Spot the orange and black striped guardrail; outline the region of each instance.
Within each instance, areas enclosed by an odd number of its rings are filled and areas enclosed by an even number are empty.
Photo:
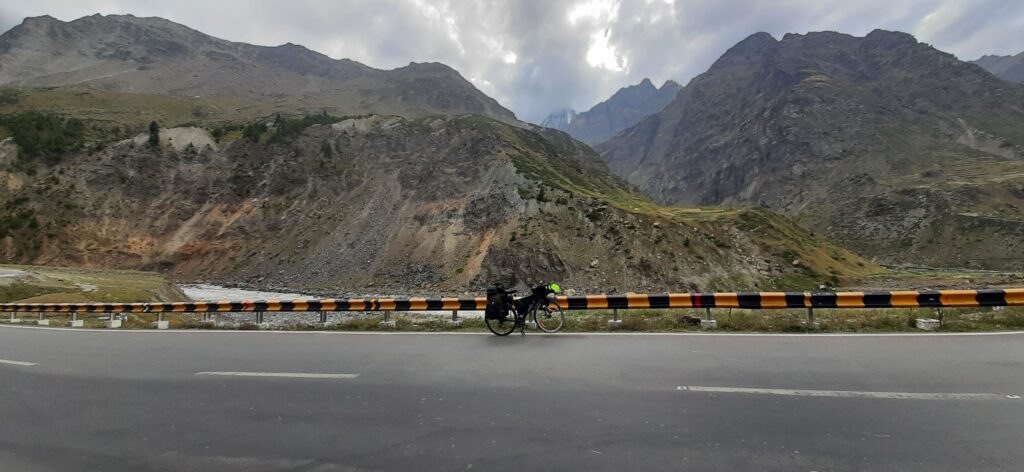
[[[985,289],[981,290],[936,290],[857,292],[758,292],[744,293],[730,292],[565,296],[557,297],[558,305],[567,310],[615,309],[714,308],[765,309],[810,308],[883,308],[1024,306],[1024,289]],[[142,303],[113,304],[109,303],[12,303],[0,304],[0,312],[79,313],[175,313],[239,312],[412,311],[434,311],[485,310],[486,298],[382,298],[258,300],[205,302]]]

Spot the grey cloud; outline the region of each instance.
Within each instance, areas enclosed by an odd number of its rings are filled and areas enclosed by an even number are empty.
[[[703,71],[729,47],[753,32],[765,31],[778,38],[787,32],[830,30],[862,35],[876,28],[906,31],[935,46],[969,61],[985,54],[1009,54],[1024,51],[1024,3],[1016,0],[983,0],[968,3],[957,0],[826,0],[727,1],[677,0],[672,5],[660,0],[624,0],[616,4],[614,17],[582,18],[574,25],[568,21],[569,11],[582,2],[603,3],[599,0],[350,0],[342,2],[309,0],[237,2],[219,1],[38,0],[0,7],[0,28],[8,28],[27,16],[50,14],[67,21],[93,13],[132,13],[139,16],[161,16],[224,39],[270,45],[294,42],[336,58],[347,57],[378,68],[395,68],[411,62],[441,61],[453,67],[524,120],[539,121],[550,111],[568,106],[582,110],[611,95],[617,89],[649,77],[658,84],[670,78],[684,84]],[[621,72],[593,66],[586,59],[594,35],[603,35],[628,66]],[[514,55],[515,63],[506,63]]]
[[[20,23],[21,18],[18,18],[18,15],[5,8],[0,7],[0,31],[5,31]]]

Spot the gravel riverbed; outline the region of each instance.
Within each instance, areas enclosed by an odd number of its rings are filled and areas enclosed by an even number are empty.
[[[179,288],[191,299],[197,301],[245,300],[260,300],[277,299],[281,300],[322,298],[317,296],[308,294],[254,290],[206,284],[180,284]],[[319,323],[319,314],[315,312],[265,312],[264,322],[268,328],[291,328],[297,326]],[[248,312],[227,313],[213,313],[212,318],[215,323],[228,326],[238,326],[248,323],[255,323],[256,313]],[[383,312],[327,312],[327,324],[337,324],[352,320],[383,316]],[[416,311],[412,312],[392,312],[391,315],[423,319],[434,319],[441,318],[450,319],[452,311]],[[478,318],[483,316],[483,311],[458,311],[459,318]],[[367,295],[366,298],[383,298],[389,295]]]

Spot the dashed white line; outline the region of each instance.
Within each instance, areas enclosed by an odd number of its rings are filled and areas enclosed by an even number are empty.
[[[358,377],[360,374],[346,373],[337,373],[333,374],[321,373],[285,373],[263,372],[198,372],[194,375],[203,376],[229,376],[252,377],[271,377],[294,378],[329,379],[350,379]]]
[[[0,364],[5,364],[21,366],[33,366],[37,365],[36,363],[10,360],[0,359]]]
[[[814,390],[780,389],[729,387],[689,386],[677,386],[676,390],[694,392],[752,394],[814,397],[834,397],[857,398],[888,399],[944,400],[992,400],[1021,399],[1020,395],[1015,395],[984,393],[932,393],[898,392],[847,391],[837,390]]]

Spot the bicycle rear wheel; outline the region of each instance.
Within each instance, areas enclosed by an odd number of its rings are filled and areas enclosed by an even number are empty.
[[[516,314],[514,310],[509,310],[509,313],[506,317],[497,319],[485,318],[485,323],[490,331],[494,334],[500,336],[506,336],[513,332],[516,327]]]
[[[550,301],[548,306],[541,305],[533,311],[533,318],[536,323],[538,328],[544,332],[549,333],[554,333],[560,330],[564,323],[564,312],[556,301]]]

